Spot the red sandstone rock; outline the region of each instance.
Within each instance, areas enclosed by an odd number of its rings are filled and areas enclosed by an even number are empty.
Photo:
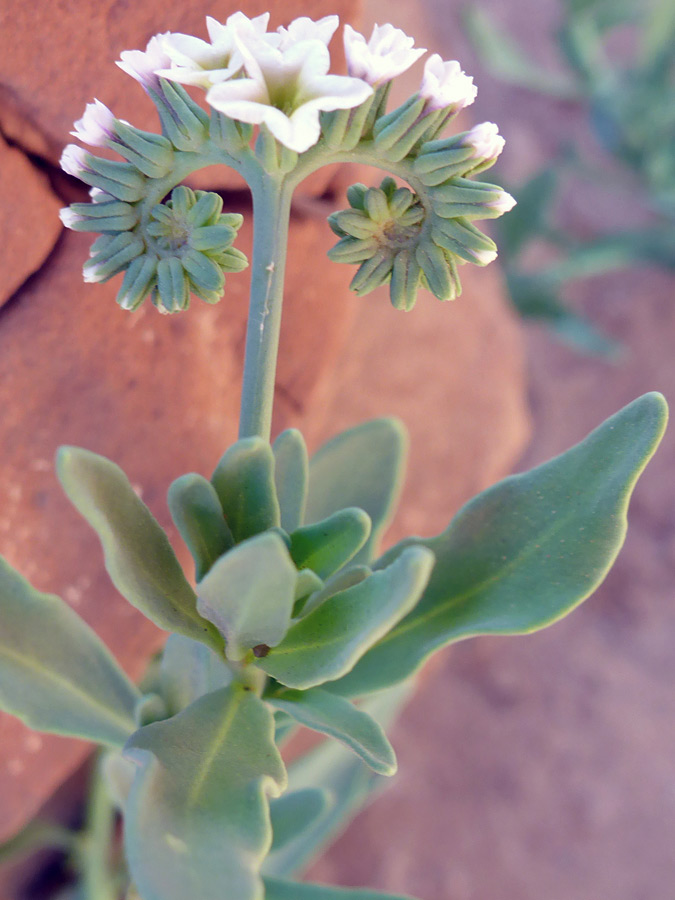
[[[58,213],[61,203],[51,190],[45,175],[38,170],[20,150],[9,146],[0,136],[0,225],[0,306],[38,269],[52,249],[61,231]]]

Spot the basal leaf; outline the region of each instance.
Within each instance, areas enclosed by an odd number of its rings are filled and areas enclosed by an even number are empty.
[[[326,790],[319,788],[307,788],[296,791],[289,792],[270,802],[270,810],[273,839],[271,852],[280,850],[313,826],[316,820],[322,816],[331,800]]]
[[[396,895],[365,889],[341,888],[323,885],[265,878],[265,900],[414,900],[408,896]]]
[[[361,656],[404,616],[415,605],[426,585],[434,562],[432,553],[421,547],[412,547],[395,560],[393,564],[352,587],[328,599],[290,628],[283,641],[266,656],[256,661],[258,666],[281,683],[292,688],[306,689],[346,674]]]
[[[186,579],[165,534],[146,506],[136,494],[123,471],[111,461],[89,451],[73,447],[61,447],[57,455],[57,474],[69,499],[97,533],[103,547],[106,568],[117,590],[133,605],[162,629],[180,633],[218,648],[222,642],[215,628],[198,615],[195,594]]]
[[[314,822],[313,826],[279,849],[273,849],[263,865],[263,874],[285,878],[295,874],[311,861],[322,848],[339,834],[354,815],[374,797],[376,792],[391,782],[387,779],[374,773],[341,744],[334,741],[324,741],[298,759],[294,760],[289,769],[289,791],[299,791],[318,786],[329,793],[331,802],[321,817]],[[389,727],[410,695],[411,686],[409,682],[367,697],[360,707],[384,728]]]
[[[121,746],[135,729],[134,708],[141,694],[124,673],[98,637],[74,611],[59,597],[37,591],[0,556],[0,708],[22,719],[27,725],[37,730],[80,737],[111,746]]]
[[[126,752],[139,766],[125,808],[125,848],[131,876],[144,900],[224,900],[262,900],[264,888],[258,871],[272,840],[267,797],[276,796],[286,787],[286,772],[273,740],[273,715],[263,702],[240,684],[206,695],[173,718],[150,725],[137,732],[127,744]]]
[[[218,496],[212,484],[200,475],[193,473],[189,473],[175,480],[171,485],[168,492],[168,504],[174,522],[195,561],[197,582],[201,580],[217,559],[233,546],[234,539],[226,522]]]
[[[338,511],[322,521],[299,528],[290,535],[291,544],[290,551],[293,560],[298,568],[309,568],[323,580],[333,574],[353,558],[366,542],[371,532],[371,522],[369,516],[363,510],[356,508],[346,508]]]
[[[270,445],[259,437],[252,437],[239,440],[227,450],[216,467],[211,480],[220,500],[226,521],[237,543],[280,524],[280,511],[274,481],[274,457]]]
[[[383,418],[365,423],[340,434],[321,447],[311,459],[305,524],[313,524],[347,507],[358,507],[368,514],[372,523],[370,538],[351,563],[369,563],[376,554],[379,542],[392,514],[399,496],[405,465],[407,442],[405,430],[399,420]]]
[[[202,643],[192,640],[181,635],[174,634],[169,636],[162,653],[159,677],[159,689],[171,714],[176,714],[204,695],[228,686],[232,679],[232,672],[223,659]]]
[[[602,582],[623,543],[627,525],[626,514],[632,488],[659,443],[665,427],[668,410],[661,395],[653,393],[639,398],[602,424],[577,446],[527,473],[509,477],[471,500],[458,514],[445,532],[432,539],[410,538],[390,550],[377,565],[387,566],[413,545],[431,548],[438,559],[424,595],[413,611],[363,657],[351,673],[329,688],[349,697],[382,688],[406,678],[434,651],[452,642],[482,634],[527,634],[549,625],[566,615]]]
[[[300,432],[295,429],[289,429],[282,432],[274,442],[273,449],[275,464],[275,485],[280,508],[281,527],[290,534],[303,524],[307,494],[308,472],[308,457],[306,445]]]
[[[280,689],[265,698],[274,708],[285,712],[310,729],[326,734],[344,743],[378,774],[393,775],[397,767],[395,754],[383,730],[378,723],[367,714],[343,698],[320,689],[301,691]]]
[[[276,533],[265,533],[244,541],[218,560],[197,587],[198,609],[202,616],[214,623],[226,641],[226,652],[229,659],[240,660],[251,649],[259,645],[274,647],[282,640],[289,626],[295,597],[297,571],[282,539]]]

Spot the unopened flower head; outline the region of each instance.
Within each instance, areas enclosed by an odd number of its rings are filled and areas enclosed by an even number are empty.
[[[489,249],[474,249],[472,251],[476,264],[481,266],[485,266],[496,260],[498,254],[497,250]]]
[[[156,88],[158,81],[157,71],[169,68],[172,60],[165,50],[164,43],[171,33],[167,32],[152,37],[148,43],[145,51],[135,50],[123,51],[117,65],[145,88]]]
[[[158,69],[156,75],[184,84],[196,85],[208,90],[211,86],[234,76],[242,69],[243,59],[237,48],[234,37],[234,30],[247,31],[261,36],[265,35],[269,18],[269,12],[250,19],[241,11],[230,16],[224,24],[209,16],[206,21],[210,42],[186,34],[170,33],[163,37],[163,47],[171,62],[171,67]]]
[[[489,208],[503,214],[510,211],[516,204],[516,201],[512,195],[505,191],[501,191],[498,197],[486,204]]]
[[[339,24],[339,17],[335,15],[329,15],[315,21],[307,17],[299,17],[292,21],[287,27],[281,26],[276,30],[280,37],[279,48],[283,50],[298,42],[308,40],[320,40],[327,46],[332,38]]]
[[[252,124],[265,124],[277,140],[291,150],[303,152],[316,143],[320,135],[319,111],[354,108],[364,102],[372,93],[372,88],[362,80],[351,77],[327,74],[330,64],[329,52],[322,40],[305,40],[294,43],[284,49],[272,46],[264,38],[235,30],[235,40],[244,60],[246,76],[222,82],[211,88],[207,95],[207,102],[215,109],[234,119]]]
[[[427,99],[428,110],[449,108],[453,111],[457,111],[473,103],[477,94],[477,89],[473,82],[473,78],[465,74],[457,61],[443,61],[439,54],[433,54],[425,63],[424,73],[420,90],[420,96]]]
[[[108,107],[96,98],[92,103],[87,104],[83,116],[74,123],[74,129],[71,134],[90,146],[103,146],[110,140],[114,138],[114,132],[115,116]]]
[[[65,173],[77,178],[81,178],[82,174],[90,169],[89,162],[89,154],[82,148],[74,144],[69,144],[64,149],[60,161],[60,166]]]
[[[373,86],[389,81],[406,70],[427,51],[423,48],[414,48],[414,39],[408,36],[401,30],[389,24],[381,26],[375,25],[369,40],[346,24],[343,32],[345,52],[349,74],[354,77],[361,78]]]
[[[504,138],[499,134],[498,127],[495,123],[485,122],[475,126],[465,135],[462,143],[466,146],[472,147],[474,151],[473,155],[477,158],[486,159],[496,159],[501,153],[505,144]]]

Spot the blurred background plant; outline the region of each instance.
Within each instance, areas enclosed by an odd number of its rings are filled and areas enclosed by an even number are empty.
[[[675,5],[674,0],[562,0],[562,19],[555,37],[565,67],[555,72],[534,62],[524,43],[505,32],[481,6],[466,6],[463,17],[466,31],[483,65],[501,81],[551,97],[552,101],[578,103],[586,112],[589,133],[602,152],[587,152],[575,142],[563,147],[553,159],[533,173],[523,184],[506,186],[518,199],[518,206],[504,223],[495,222],[496,238],[511,300],[523,318],[544,322],[558,338],[582,352],[617,358],[621,345],[566,304],[565,291],[567,284],[592,276],[643,264],[675,269]],[[637,211],[640,225],[624,228],[609,221],[588,239],[582,239],[559,221],[558,208],[562,195],[591,183],[607,192],[619,192],[628,181],[642,209]],[[554,253],[532,264],[532,246],[543,242]],[[608,154],[617,165],[606,165]]]

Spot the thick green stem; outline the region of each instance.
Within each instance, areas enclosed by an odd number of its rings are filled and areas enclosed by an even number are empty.
[[[254,232],[250,301],[243,378],[239,438],[259,436],[267,441],[270,437],[274,389],[282,309],[284,276],[292,189],[281,176],[264,175],[252,185]]]

